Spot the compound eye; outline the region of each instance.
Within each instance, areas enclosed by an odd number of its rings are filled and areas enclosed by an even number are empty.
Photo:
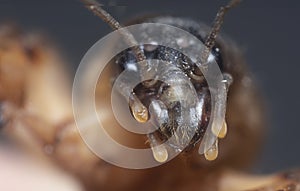
[[[224,70],[224,67],[223,62],[221,50],[219,46],[214,46],[212,50],[212,53],[211,54],[220,68],[220,69],[223,73]]]

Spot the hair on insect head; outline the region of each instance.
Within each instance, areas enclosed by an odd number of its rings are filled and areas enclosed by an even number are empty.
[[[215,160],[218,155],[218,138],[225,138],[227,131],[227,125],[224,116],[220,113],[225,112],[226,108],[227,91],[232,80],[230,74],[223,74],[223,78],[222,82],[225,83],[226,90],[218,92],[216,103],[218,109],[214,112],[210,119],[212,121],[221,121],[218,126],[213,125],[217,123],[212,123],[211,129],[207,129],[211,131],[207,136],[203,138],[202,142],[207,142],[210,144],[204,144],[204,148],[199,148],[199,153],[203,154],[207,160]],[[140,46],[136,46],[137,42],[134,36],[130,32],[123,28],[119,22],[103,9],[101,4],[93,0],[82,0],[86,7],[110,26],[113,30],[119,30],[126,43],[132,48],[132,51],[137,61],[139,62],[140,74],[141,79],[147,79],[144,77],[148,75],[147,71],[151,66],[148,62],[143,50]],[[198,66],[203,67],[207,63],[212,50],[216,43],[216,40],[222,25],[225,16],[228,11],[239,3],[242,0],[231,0],[227,5],[220,8],[216,16],[212,26],[204,42],[204,48],[200,55],[200,63],[194,63]],[[129,105],[132,115],[135,119],[137,121],[141,123],[148,121],[149,119],[151,107],[146,107],[136,94],[133,91],[129,100]],[[165,162],[168,158],[168,149],[161,143],[162,141],[154,132],[147,135],[153,154],[154,159],[158,162]],[[144,81],[143,84],[146,87],[152,87],[157,81],[156,79]],[[163,107],[159,102],[156,102],[150,106],[154,107],[155,106],[160,107],[160,112],[168,112],[168,109]],[[196,81],[205,77],[200,74],[188,76]]]

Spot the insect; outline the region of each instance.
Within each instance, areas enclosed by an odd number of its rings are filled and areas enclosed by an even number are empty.
[[[135,63],[148,59],[155,59],[167,61],[177,69],[168,69],[163,74],[165,81],[153,80],[141,83],[135,87],[130,96],[129,106],[133,117],[139,122],[143,123],[149,119],[150,111],[155,123],[158,123],[159,129],[154,133],[148,134],[148,140],[153,148],[157,142],[164,142],[174,136],[176,137],[175,141],[169,143],[174,150],[181,150],[180,146],[186,139],[191,140],[185,150],[186,151],[194,149],[195,145],[202,139],[207,128],[209,121],[214,119],[210,119],[211,111],[211,98],[208,85],[203,75],[198,66],[194,63],[185,55],[171,48],[159,45],[156,43],[137,46],[119,53],[114,59],[112,64],[117,66],[112,71],[122,71],[134,66],[133,73],[143,73],[143,70],[150,71]],[[238,1],[231,1],[228,5],[220,9],[215,20],[213,28],[211,30],[206,26],[189,19],[162,16],[140,19],[129,24],[148,23],[159,23],[171,25],[180,28],[189,32],[195,36],[207,46],[200,55],[205,60],[208,58],[214,59],[223,72],[227,88],[229,87],[232,80],[243,81],[251,78],[243,71],[235,71],[240,63],[241,59],[234,58],[237,51],[231,49],[230,43],[226,42],[221,38],[216,41],[217,35],[223,21],[224,16],[227,11],[238,3]],[[121,25],[98,4],[92,1],[83,1],[90,10],[105,21],[114,29],[120,29]],[[188,101],[193,100],[192,96],[185,96],[193,94],[186,85],[188,80],[191,81],[199,99],[195,105],[198,109],[187,111],[185,115],[184,104],[190,109],[194,106]],[[164,162],[168,157],[167,149],[162,146],[153,151],[153,155],[157,161]],[[218,154],[218,140],[216,140],[213,146],[204,153],[207,160],[215,160]],[[215,130],[215,136],[222,138],[226,137],[227,126],[225,119],[219,135]],[[129,44],[134,44],[134,36],[128,32],[122,35]],[[182,118],[183,114],[185,117],[199,115],[196,119],[196,125],[192,124],[193,118],[187,120],[187,124]],[[178,42],[181,46],[184,46],[184,42],[179,37]],[[120,85],[121,89],[127,84],[124,80],[124,84]],[[191,135],[192,129],[196,129],[195,134]],[[180,96],[178,92],[186,92]],[[257,128],[261,128],[262,124],[258,124]],[[167,33],[163,38],[169,38]],[[146,72],[142,75],[146,75],[150,72]],[[218,97],[226,97],[225,94]],[[165,112],[163,116],[160,113]],[[241,77],[236,75],[237,72]],[[98,96],[101,98],[106,96]],[[252,99],[256,99],[253,95]],[[223,105],[220,107],[227,107]],[[257,135],[252,136],[259,137]]]
[[[65,75],[61,73],[63,61],[53,48],[43,46],[40,39],[19,33],[12,27],[3,26],[0,31],[0,90],[1,110],[0,119],[2,130],[5,134],[21,145],[23,149],[42,159],[55,164],[78,178],[87,190],[206,190],[299,190],[299,175],[297,171],[262,177],[242,173],[238,171],[249,164],[259,147],[263,129],[265,125],[263,109],[259,97],[259,93],[246,67],[245,61],[238,48],[230,40],[220,37],[211,45],[212,53],[223,73],[228,73],[233,79],[228,92],[228,100],[226,118],[228,132],[225,139],[220,140],[219,151],[206,154],[206,159],[215,159],[218,153],[218,158],[214,161],[208,161],[200,157],[196,148],[206,124],[205,119],[198,129],[198,133],[193,139],[186,151],[173,160],[160,167],[144,170],[131,170],[119,168],[104,162],[93,154],[82,141],[76,129],[72,115],[71,98],[66,92],[69,88]],[[129,106],[134,118],[142,122],[149,117],[139,112],[139,108],[148,110],[152,96],[157,94],[159,87],[164,87],[165,83],[149,81],[149,84],[140,84],[136,87]],[[193,21],[172,17],[155,17],[137,21],[134,23],[147,22],[161,22],[183,28],[204,40],[209,34],[210,29]],[[209,121],[208,115],[210,111],[209,102],[209,93],[205,81],[199,81],[201,77],[190,61],[186,60],[188,68],[180,68],[190,79],[199,91],[199,96],[207,103],[203,105],[204,111],[202,117]],[[175,56],[181,57],[180,62],[188,58],[165,47],[149,45],[143,49],[146,57],[158,57],[172,62]],[[128,66],[128,62],[136,59],[134,50],[126,50],[118,55],[112,61],[119,71]],[[173,131],[168,123],[161,128],[154,139],[162,141],[168,138]],[[99,84],[97,98],[101,101],[106,94],[106,87]],[[94,2],[87,1],[88,7],[95,11],[104,11]],[[115,132],[115,136],[127,142],[134,140]],[[109,115],[105,121],[109,123],[113,120]],[[162,93],[161,98],[171,98]],[[174,113],[174,108],[168,108],[170,113]],[[110,73],[107,82],[114,75]],[[169,87],[165,87],[163,91],[167,91]],[[170,52],[171,57],[165,57]],[[56,76],[50,79],[46,76]],[[148,135],[151,142],[152,135]],[[110,18],[107,14],[105,18]],[[103,107],[103,112],[107,109]],[[157,160],[162,160],[158,156]]]

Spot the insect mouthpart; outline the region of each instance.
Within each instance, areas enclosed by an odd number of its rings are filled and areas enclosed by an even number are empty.
[[[143,45],[143,51],[147,59],[158,60],[157,62],[151,62],[150,69],[155,73],[152,80],[144,81],[135,86],[130,95],[128,105],[132,115],[137,122],[144,123],[149,121],[155,127],[156,131],[147,135],[155,159],[159,162],[165,162],[168,158],[168,152],[174,152],[178,153],[184,150],[190,150],[202,139],[207,129],[211,115],[211,96],[209,87],[201,71],[192,60],[180,52],[171,48],[158,45],[151,45],[151,49],[147,46]],[[140,71],[138,63],[131,48],[122,52],[114,58],[113,63],[119,66],[120,73],[125,69],[135,75],[140,76]],[[210,150],[206,151],[205,156],[208,160],[213,160],[218,156],[217,141]],[[213,133],[220,138],[225,137],[227,129],[225,122],[220,133],[218,129],[212,128]],[[164,63],[159,62],[164,60]]]

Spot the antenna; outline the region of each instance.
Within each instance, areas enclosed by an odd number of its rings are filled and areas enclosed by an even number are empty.
[[[146,58],[143,52],[140,48],[136,46],[137,44],[137,42],[134,37],[129,31],[122,27],[120,23],[101,7],[103,5],[94,0],[81,0],[89,10],[93,12],[95,15],[99,17],[106,23],[114,30],[117,30],[122,29],[120,32],[128,45],[132,47],[136,57],[137,61],[140,62],[144,63],[146,62],[141,62],[146,60]]]
[[[242,1],[240,0],[232,0],[225,6],[220,7],[220,8],[216,16],[211,30],[205,42],[205,48],[202,53],[201,56],[201,61],[202,63],[206,63],[208,56],[215,44],[217,36],[223,23],[225,15],[229,10],[237,5]]]

